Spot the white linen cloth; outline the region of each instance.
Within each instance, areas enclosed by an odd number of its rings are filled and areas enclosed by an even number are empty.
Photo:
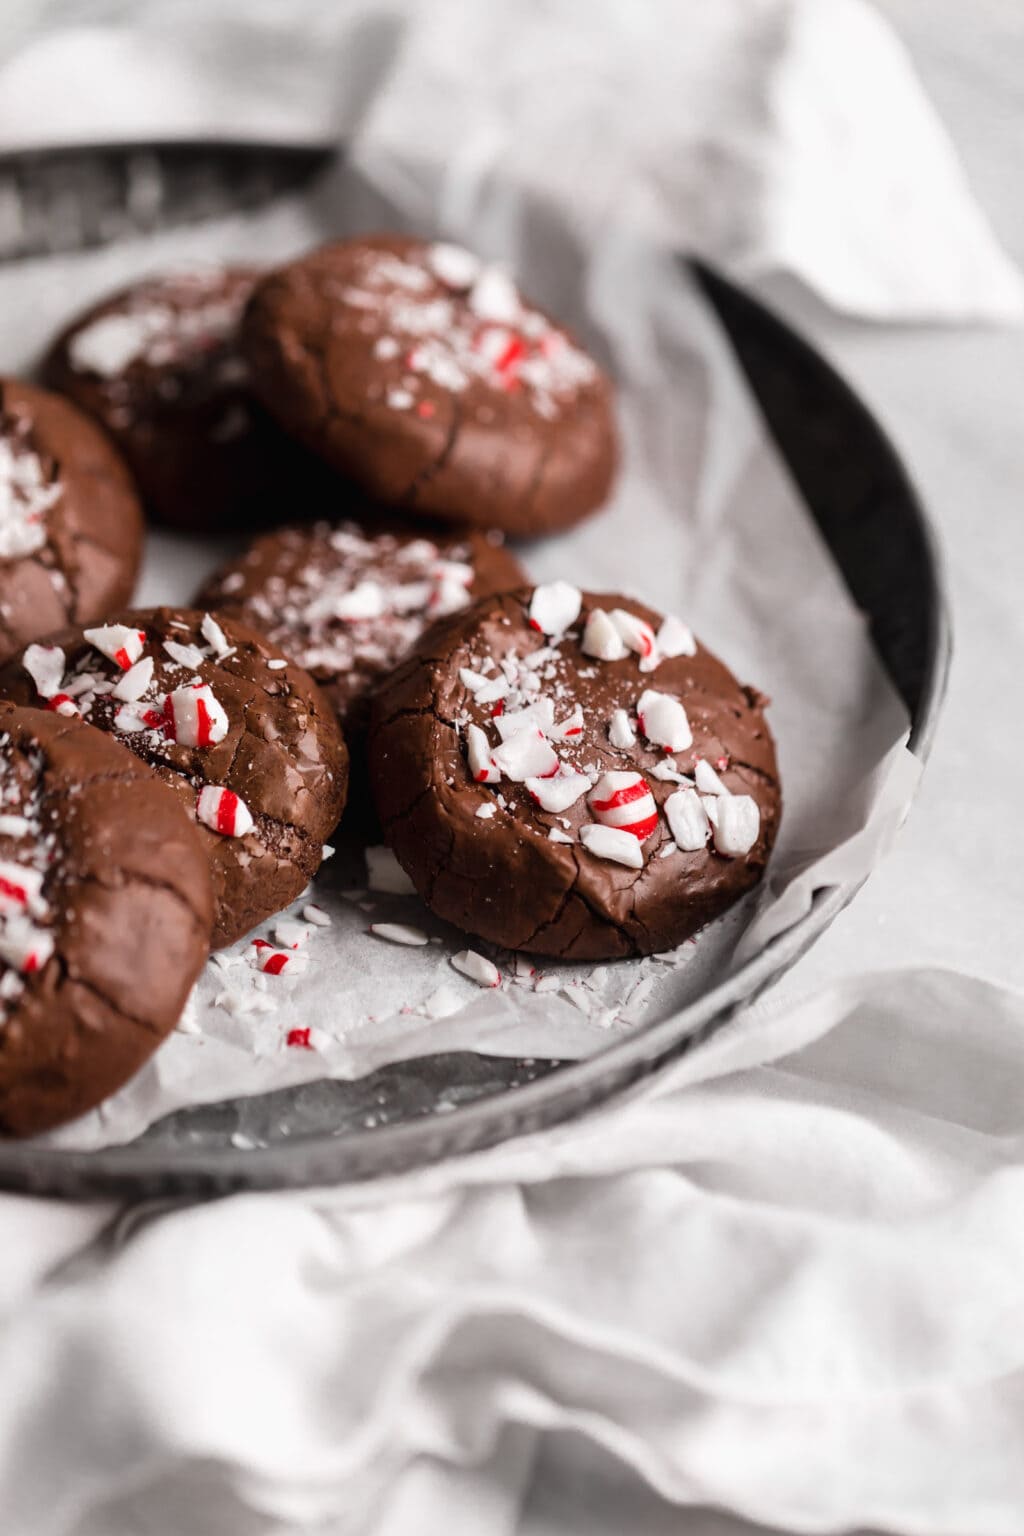
[[[78,1208],[6,1197],[0,1200],[0,1529],[15,1536],[204,1535],[607,1532],[736,1531],[739,1517],[812,1532],[867,1525],[896,1531],[1003,1536],[1024,1530],[1024,1395],[1021,1378],[1024,1047],[1024,958],[1013,927],[1024,908],[1013,767],[1023,743],[1013,713],[1024,536],[1005,493],[1024,457],[1010,433],[988,434],[1009,415],[986,363],[1020,357],[1006,338],[953,345],[854,337],[846,355],[903,409],[899,420],[922,450],[952,552],[964,647],[945,729],[919,805],[891,862],[785,985],[667,1076],[584,1123],[382,1185],[231,1200],[189,1210]],[[838,0],[713,7],[590,7],[592,52],[613,73],[643,59],[647,72],[589,137],[608,156],[630,109],[639,116],[630,162],[652,233],[735,256],[745,271],[795,271],[838,306],[873,316],[1015,316],[1020,284],[993,244],[889,35],[865,7]],[[455,11],[433,5],[382,74],[356,142],[368,175],[399,174],[398,122],[418,124],[417,152],[426,158],[446,116],[411,112],[416,76]],[[39,99],[24,83],[70,42],[39,30],[52,8],[13,13],[26,26],[0,66],[0,127],[37,132]],[[259,59],[269,10],[247,5],[248,26],[217,9],[204,59],[244,119],[246,84],[232,93],[223,66],[246,38]],[[705,45],[733,63],[722,102],[677,89]],[[468,87],[464,107],[480,125],[481,190],[511,150]],[[91,93],[149,128],[144,77]],[[814,166],[842,233],[814,244]],[[719,156],[713,227],[696,221],[709,174],[700,143]],[[981,401],[943,401],[940,388],[969,362]],[[472,52],[461,57],[486,61],[493,105],[511,67],[501,50]],[[659,102],[670,103],[677,136],[641,139],[647,101],[660,134]],[[179,121],[208,128],[200,69]],[[856,173],[871,94],[874,177]],[[539,174],[543,119],[522,148],[523,175]],[[982,535],[957,514],[975,498],[993,508]],[[559,7],[522,7],[528,25],[557,24]],[[914,187],[922,203],[898,237],[892,225]],[[735,1515],[680,1517],[678,1505],[716,1505]],[[580,194],[582,231],[608,211]],[[307,76],[311,103],[327,96],[326,69]],[[445,212],[468,235],[481,208]],[[323,40],[295,22],[308,62]],[[134,7],[130,26],[145,27],[162,7]],[[127,6],[75,6],[123,22]],[[177,42],[196,46],[181,5]],[[765,238],[784,226],[796,232],[792,247]],[[473,37],[501,26],[490,6]],[[443,86],[454,93],[460,76],[453,56]],[[774,223],[750,211],[787,205]],[[861,73],[833,69],[845,52]]]

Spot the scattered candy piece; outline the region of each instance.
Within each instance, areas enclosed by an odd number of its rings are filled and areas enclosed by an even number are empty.
[[[498,770],[514,782],[524,782],[529,778],[548,778],[558,772],[560,760],[540,729],[529,729],[520,731],[492,751],[491,760]]]
[[[490,745],[484,732],[479,726],[471,724],[466,728],[467,744],[467,758],[470,771],[475,781],[479,783],[497,783],[500,778],[500,771],[492,759]]]
[[[644,658],[653,657],[655,650],[655,637],[650,625],[637,616],[623,609],[614,609],[609,617],[621,640],[628,648]]]
[[[692,786],[692,781],[670,762],[665,759],[657,763],[649,770],[652,776],[663,781]]]
[[[716,851],[728,857],[738,857],[746,854],[757,842],[760,830],[760,812],[756,801],[750,795],[730,795],[719,797],[717,804],[717,815],[714,819],[713,835]]]
[[[685,788],[676,791],[665,801],[664,810],[672,836],[677,847],[685,851],[697,851],[705,846],[711,828],[702,800],[695,789]]]
[[[473,285],[468,302],[472,311],[482,319],[504,324],[514,324],[519,318],[521,309],[518,292],[514,283],[506,273],[496,266],[488,266],[481,270]]]
[[[664,618],[656,638],[656,648],[660,657],[670,659],[681,655],[692,656],[696,654],[697,648],[695,638],[691,629],[674,616],[669,615]]]
[[[473,950],[464,950],[451,957],[452,967],[482,987],[493,988],[500,986],[500,972],[492,962]]]
[[[37,906],[41,893],[43,876],[40,871],[9,861],[0,861],[0,913],[22,911],[31,906]]]
[[[421,946],[428,944],[428,935],[418,928],[408,925],[392,923],[377,923],[370,925],[369,931],[376,936],[391,942],[408,946]]]
[[[220,835],[238,837],[246,835],[253,828],[254,820],[245,802],[234,792],[226,787],[207,785],[202,788],[197,799],[196,814],[202,823]]]
[[[528,791],[544,811],[555,814],[561,813],[577,802],[591,787],[591,780],[583,775],[571,772],[550,778],[530,777],[524,781]]]
[[[496,815],[498,809],[496,803],[492,801],[488,801],[479,805],[475,813],[476,817],[482,819],[489,819]]]
[[[557,827],[551,827],[548,833],[548,839],[553,842],[565,844],[572,844],[573,838]]]
[[[223,629],[210,613],[205,613],[201,622],[201,633],[217,658],[222,658],[230,654],[233,648],[228,641]]]
[[[636,706],[640,728],[647,740],[672,752],[683,750],[692,745],[692,734],[684,707],[677,698],[654,690],[645,690]]]
[[[51,699],[60,692],[66,666],[65,653],[60,647],[32,644],[27,647],[23,654],[22,663],[31,678],[41,698],[45,700]]]
[[[332,925],[332,920],[328,913],[318,905],[311,903],[302,908],[302,915],[305,920],[319,927],[328,927]]]
[[[524,730],[535,728],[547,736],[554,726],[554,704],[550,698],[542,698],[519,710],[502,714],[494,719],[501,741],[508,741]]]
[[[539,586],[534,589],[529,610],[529,621],[532,627],[547,635],[561,635],[578,619],[582,601],[580,589],[564,581],[559,580],[553,583]]]
[[[167,696],[165,709],[172,739],[181,745],[203,747],[214,745],[224,739],[228,731],[228,717],[208,684],[199,684],[175,690]]]
[[[153,657],[147,656],[142,658],[125,671],[112,690],[113,697],[129,702],[135,702],[139,700],[152,683],[155,663]]]
[[[173,640],[164,640],[162,648],[171,660],[180,666],[194,672],[201,666],[206,658],[204,651],[194,644],[178,642]]]
[[[610,744],[617,749],[624,750],[633,747],[636,742],[636,736],[630,724],[626,709],[618,708],[614,711],[608,727],[608,736]]]
[[[603,825],[585,825],[580,832],[580,839],[586,849],[596,857],[620,863],[638,869],[643,868],[644,858],[642,848],[637,838],[627,831]]]
[[[700,758],[696,763],[694,776],[697,789],[703,793],[718,796],[725,796],[731,794],[707,759]]]
[[[140,658],[146,641],[146,633],[118,623],[94,628],[84,629],[83,634],[85,639],[106,657],[115,662],[124,672]]]
[[[627,656],[627,648],[618,630],[607,613],[601,609],[594,609],[587,618],[581,641],[581,649],[584,654],[606,662],[619,660]]]
[[[427,253],[427,262],[434,275],[442,282],[456,290],[469,289],[478,277],[482,264],[476,255],[460,246],[443,242],[432,244]]]
[[[577,704],[567,719],[552,727],[548,734],[555,740],[571,740],[575,737],[583,734],[585,719],[581,705]]]
[[[658,820],[657,806],[644,776],[634,771],[611,771],[602,774],[589,796],[588,803],[597,820],[605,826],[627,832],[642,842],[651,836],[657,828]]]
[[[287,1032],[286,1043],[288,1047],[312,1050],[314,1049],[310,1039],[311,1027],[293,1027]]]

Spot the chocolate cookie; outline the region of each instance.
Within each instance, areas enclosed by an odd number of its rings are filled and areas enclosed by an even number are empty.
[[[674,947],[732,904],[760,878],[776,835],[782,806],[773,744],[757,691],[742,686],[679,622],[619,596],[586,594],[561,582],[489,599],[434,626],[377,694],[368,745],[371,780],[386,838],[427,904],[438,916],[502,946],[577,960],[635,956]]]
[[[65,400],[18,381],[0,379],[0,657],[62,625],[94,623],[130,600],[142,551],[142,519],[138,498],[125,465],[96,425]]]
[[[196,832],[173,794],[125,748],[77,719],[0,703],[0,1132],[28,1136],[85,1113],[128,1080],[175,1025],[208,952],[212,905],[208,866]]]
[[[592,359],[543,312],[527,305],[505,273],[457,247],[391,235],[347,241],[324,247],[267,277],[256,287],[243,324],[243,340],[251,363],[253,388],[285,428],[380,503],[527,536],[570,526],[597,508],[609,493],[617,455],[610,383]]]
[[[467,607],[475,598],[522,585],[522,570],[497,536],[474,530],[429,530],[377,519],[373,524],[351,522],[284,528],[256,540],[243,557],[225,566],[207,582],[195,603],[241,620],[265,635],[274,646],[314,676],[333,703],[347,734],[363,732],[369,715],[368,693],[374,682],[403,659],[432,620]]]
[[[310,676],[281,658],[271,645],[239,623],[195,611],[164,608],[124,613],[117,623],[96,629],[66,631],[27,649],[0,670],[0,695],[20,704],[43,702],[59,715],[79,715],[110,734],[150,765],[199,824],[200,837],[211,866],[215,907],[213,947],[229,944],[297,897],[321,864],[323,842],[336,825],[346,800],[348,753],[331,709]]]
[[[251,396],[238,338],[239,319],[258,275],[252,268],[204,268],[147,279],[117,292],[76,319],[56,340],[43,366],[45,380],[103,423],[132,467],[151,517],[170,526],[200,532],[231,531],[281,517],[281,497],[302,502],[307,481],[322,481],[323,471],[284,437]]]

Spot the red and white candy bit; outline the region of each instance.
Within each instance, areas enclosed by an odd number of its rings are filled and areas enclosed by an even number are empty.
[[[451,963],[454,968],[469,979],[486,988],[495,988],[500,985],[501,977],[497,967],[489,960],[477,952],[470,950],[464,950],[452,956]]]
[[[167,696],[164,710],[167,734],[177,743],[188,746],[207,747],[221,742],[228,733],[228,718],[208,684],[194,684],[174,691]]]
[[[576,803],[590,789],[591,781],[585,775],[568,772],[549,778],[530,777],[524,781],[526,789],[544,811],[554,814],[560,814]]]
[[[198,820],[215,832],[225,836],[240,837],[249,832],[254,824],[253,818],[245,802],[234,792],[226,787],[207,785],[201,790],[197,799],[196,813]]]
[[[588,804],[596,819],[605,826],[628,832],[642,842],[653,834],[658,824],[657,804],[643,775],[633,771],[610,771],[602,774],[588,797]]]
[[[194,672],[201,666],[206,658],[204,650],[191,643],[184,643],[171,639],[163,640],[163,649],[167,656],[177,665],[188,669]]]
[[[585,825],[580,830],[580,840],[586,850],[596,857],[639,869],[643,867],[644,857],[641,843],[630,833],[624,830],[603,825]]]
[[[54,941],[51,934],[30,921],[27,916],[19,914],[9,918],[0,929],[0,960],[25,975],[40,971],[53,953]]]
[[[139,700],[152,683],[155,663],[152,656],[144,656],[124,673],[112,690],[112,697],[132,703]]]
[[[423,930],[411,925],[384,922],[371,924],[369,928],[370,933],[389,942],[412,947],[422,947],[429,942],[428,936]]]
[[[475,781],[479,783],[497,783],[500,779],[500,773],[491,756],[491,746],[484,731],[477,725],[471,724],[466,727],[467,745],[467,758],[470,771]]]
[[[554,705],[551,698],[541,698],[517,711],[504,712],[494,717],[497,730],[502,741],[507,741],[527,729],[537,729],[546,735],[550,733],[554,724]]]
[[[683,851],[697,851],[705,846],[711,829],[709,819],[700,796],[694,788],[683,788],[670,795],[664,805],[665,815],[676,846]]]
[[[581,650],[587,655],[602,661],[616,661],[624,658],[628,654],[626,645],[609,615],[602,609],[591,610],[586,622],[581,641]]]
[[[146,632],[124,625],[113,624],[83,630],[84,638],[103,655],[117,664],[123,671],[127,671],[141,657],[146,641]]]
[[[557,773],[560,766],[560,760],[540,728],[533,727],[519,731],[492,751],[491,760],[498,770],[513,782],[522,783],[529,778],[548,778]]]
[[[278,949],[267,940],[255,939],[250,947],[255,953],[252,958],[255,968],[262,973],[270,975],[279,975],[287,971],[298,972],[306,969],[308,961],[306,956]]]
[[[760,812],[756,801],[751,796],[727,794],[704,803],[709,811],[713,804],[717,813],[712,818],[714,846],[717,852],[727,857],[740,857],[748,853],[757,841],[760,833]]]
[[[696,787],[701,793],[718,796],[728,796],[730,792],[707,759],[702,758],[697,760],[694,773]]]
[[[534,589],[529,610],[529,623],[532,628],[546,635],[560,635],[570,628],[578,618],[582,602],[582,594],[578,588],[564,581],[559,580],[549,584],[539,586]]]
[[[616,609],[608,616],[624,644],[631,650],[646,660],[654,657],[656,646],[654,633],[650,625],[636,615],[622,609]]]
[[[637,706],[637,714],[641,730],[648,741],[671,752],[682,751],[692,745],[692,734],[684,707],[677,698],[654,690],[646,690],[641,696]]]
[[[61,692],[53,695],[45,701],[45,708],[66,717],[77,716],[81,714],[80,708],[69,694]]]
[[[656,639],[656,649],[660,658],[671,659],[681,655],[692,656],[696,654],[697,648],[695,638],[691,629],[676,617],[668,614],[664,619],[658,631]]]
[[[553,740],[570,740],[583,734],[585,721],[582,706],[577,703],[570,715],[563,721],[553,726],[549,733]]]
[[[22,657],[22,665],[31,678],[40,697],[44,700],[49,700],[60,693],[65,671],[66,663],[65,653],[60,647],[31,644],[25,650]]]
[[[43,876],[38,870],[9,861],[0,861],[0,914],[23,911],[31,905],[35,907],[40,898]]]

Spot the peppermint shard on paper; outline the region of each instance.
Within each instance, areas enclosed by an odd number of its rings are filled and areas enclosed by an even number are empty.
[[[300,896],[320,865],[323,846],[339,820],[347,792],[347,751],[332,709],[311,677],[298,667],[273,668],[274,645],[233,619],[204,610],[162,608],[116,615],[103,625],[59,633],[52,644],[28,646],[0,668],[0,698],[81,719],[107,733],[157,771],[195,822],[210,865],[215,899],[214,948],[229,944]]]
[[[576,960],[609,959],[670,951],[747,893],[760,880],[777,833],[782,805],[774,747],[764,713],[767,701],[702,647],[679,616],[661,616],[629,596],[586,593],[568,580],[488,598],[449,617],[377,693],[369,738],[370,777],[385,839],[434,914],[495,945]]]
[[[76,718],[0,703],[0,1082],[0,1134],[33,1135],[85,1113],[126,1082],[176,1024],[208,952],[213,905],[209,866],[197,831],[178,795],[127,749]]]

